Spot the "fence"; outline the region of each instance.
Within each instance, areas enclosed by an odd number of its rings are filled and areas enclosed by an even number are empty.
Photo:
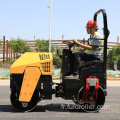
[[[2,44],[0,48],[0,54],[4,55],[2,56],[4,57],[0,57],[0,59],[2,59],[4,64],[5,60],[6,60],[7,63],[8,61],[8,57],[10,57],[15,60],[17,55],[19,54],[17,52],[15,53],[12,48],[8,48],[7,46],[8,40],[5,41],[5,36],[3,36],[3,39]]]
[[[2,46],[0,48],[0,54],[4,55],[1,57],[0,58],[1,59],[3,60],[3,64],[5,62],[9,62],[8,59],[8,57],[10,57],[15,60],[17,59],[18,53],[19,52],[13,52],[15,51],[11,48],[8,48],[7,46],[8,40],[5,40],[5,36],[3,36]],[[51,45],[54,45],[55,47],[59,47],[63,49],[65,48],[69,48],[68,47],[67,45],[63,43],[64,39],[64,35],[62,35],[62,40],[51,40]],[[119,37],[117,37],[117,42],[107,42],[107,45],[108,49],[112,49],[112,47],[114,47],[120,44],[119,41]],[[34,35],[34,40],[26,41],[27,45],[29,45],[33,52],[35,52],[35,45],[36,39],[35,41],[35,37]],[[78,40],[80,43],[82,41],[85,45],[87,42],[88,41],[84,39],[82,40]],[[71,42],[74,40],[64,40],[67,41]],[[72,50],[75,50],[75,47],[73,47]]]

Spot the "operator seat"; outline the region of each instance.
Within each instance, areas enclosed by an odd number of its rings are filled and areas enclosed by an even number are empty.
[[[81,61],[82,63],[81,64],[81,68],[79,70],[79,77],[80,79],[87,78],[90,74],[95,73],[99,73],[103,72],[104,64],[102,63],[104,63],[102,59],[97,59],[99,60],[87,61]]]
[[[81,61],[81,66],[84,67],[91,65],[89,64],[94,64],[94,63],[99,61],[103,61],[103,54],[100,56],[99,56],[97,60],[89,61]]]

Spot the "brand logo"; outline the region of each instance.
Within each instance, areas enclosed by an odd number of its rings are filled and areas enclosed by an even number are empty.
[[[43,60],[50,59],[50,55],[48,54],[39,54],[40,61],[41,60]]]

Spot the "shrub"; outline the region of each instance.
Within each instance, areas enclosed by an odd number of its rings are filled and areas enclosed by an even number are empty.
[[[38,52],[49,52],[49,41],[47,40],[43,40],[37,39],[35,45],[37,53]]]
[[[0,61],[0,67],[2,67],[2,63],[4,62]]]
[[[0,38],[0,47],[2,44],[1,45],[2,41]]]
[[[37,39],[35,45],[37,53],[38,52],[49,52],[49,40],[43,40]],[[58,46],[55,50],[55,46],[53,44],[51,47],[51,51],[53,54],[53,64],[54,64],[56,68],[60,68],[61,66],[61,58],[59,58],[59,56],[57,54],[57,48],[60,53],[61,51],[61,50]]]
[[[8,62],[9,60],[11,64],[15,62],[14,61],[10,56],[8,59]]]
[[[17,39],[12,38],[8,43],[8,47],[13,47],[11,48],[15,51],[13,52],[19,52],[21,54],[22,53],[29,52],[33,51],[30,49],[30,45],[29,47],[24,40],[18,37]]]
[[[110,69],[114,69],[114,62],[117,61],[118,65],[117,66],[119,70],[120,68],[120,45],[117,46],[112,48],[112,50],[109,50],[107,58],[108,58],[107,64],[108,62],[108,68]]]
[[[56,55],[53,55],[53,64],[54,64],[56,68],[60,68],[61,66],[61,58]]]

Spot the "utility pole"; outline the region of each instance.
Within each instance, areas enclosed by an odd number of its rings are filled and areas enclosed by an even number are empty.
[[[51,52],[51,14],[52,4],[52,0],[50,0],[50,6],[47,7],[50,8],[50,20],[49,33],[49,52]]]

